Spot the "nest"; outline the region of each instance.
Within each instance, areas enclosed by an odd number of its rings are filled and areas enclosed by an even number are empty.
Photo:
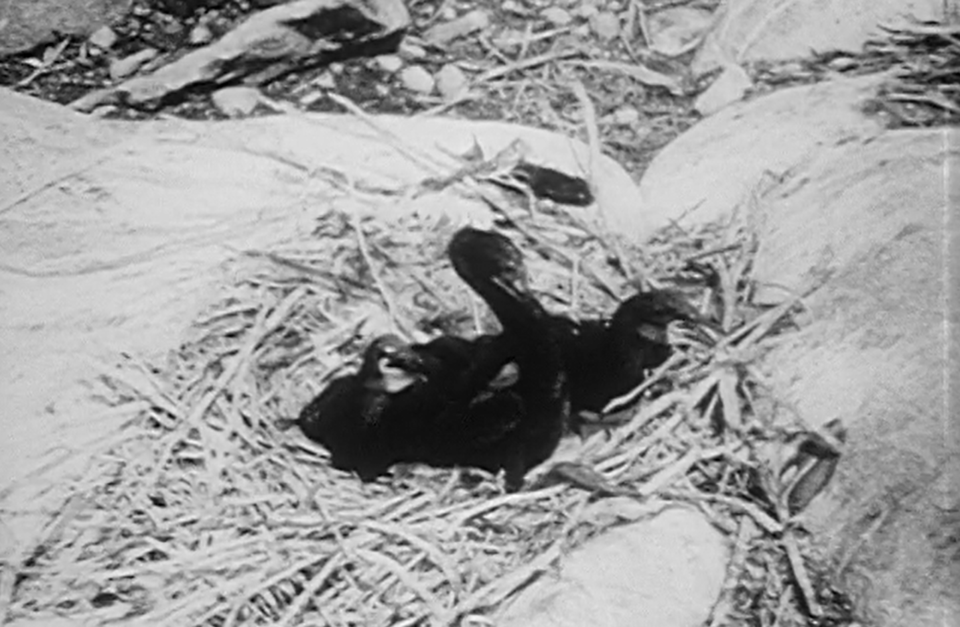
[[[506,599],[556,563],[558,556],[612,525],[649,514],[657,502],[682,501],[700,507],[735,541],[728,582],[711,624],[801,624],[830,614],[829,588],[805,564],[806,541],[776,504],[775,482],[757,486],[757,442],[775,437],[764,401],[763,377],[753,364],[769,336],[786,330],[795,302],[765,311],[751,306],[753,235],[736,221],[688,232],[672,226],[640,250],[579,218],[573,209],[509,210],[500,208],[499,226],[525,250],[537,294],[549,309],[577,317],[606,314],[641,284],[676,284],[688,268],[706,264],[715,270],[714,282],[691,281],[686,287],[708,308],[720,306],[727,335],[711,346],[688,342],[644,384],[648,396],[631,406],[620,425],[600,430],[576,446],[575,459],[596,470],[609,489],[605,495],[565,483],[550,483],[544,469],[534,469],[523,492],[505,495],[496,476],[415,466],[395,469],[393,476],[368,485],[328,465],[326,452],[294,430],[281,429],[329,379],[352,366],[369,337],[395,328],[415,340],[436,332],[491,331],[493,324],[450,268],[443,251],[457,225],[408,217],[392,223],[329,209],[309,239],[244,254],[224,297],[195,321],[186,341],[161,365],[123,356],[98,378],[104,404],[139,409],[109,449],[93,458],[65,504],[18,569],[7,612],[8,617],[64,615],[167,625],[436,625],[481,622]],[[614,517],[597,503],[617,498]]]

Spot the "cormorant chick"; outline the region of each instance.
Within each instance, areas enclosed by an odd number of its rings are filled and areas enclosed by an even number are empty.
[[[371,480],[384,471],[392,462],[392,453],[387,442],[381,437],[383,423],[389,421],[392,403],[412,393],[422,378],[423,364],[418,353],[394,335],[385,335],[375,339],[364,351],[361,365],[357,373],[336,378],[312,401],[301,411],[297,424],[307,437],[323,445],[331,453],[331,464],[338,469],[357,471],[362,479]]]
[[[456,398],[438,420],[438,449],[430,452],[436,458],[427,462],[477,466],[493,471],[505,469],[507,489],[514,490],[520,487],[527,470],[548,458],[559,442],[569,410],[567,383],[555,325],[550,324],[550,316],[530,292],[522,252],[504,235],[468,227],[457,231],[448,247],[448,254],[456,272],[488,305],[500,321],[503,334],[478,343],[471,364],[456,386]],[[517,381],[505,386],[493,385],[504,366],[511,362],[516,363]]]
[[[668,359],[671,353],[667,330],[670,323],[675,321],[704,322],[698,312],[680,293],[668,290],[658,290],[634,295],[620,304],[611,318],[576,322],[561,316],[553,316],[552,323],[557,330],[569,383],[572,414],[584,411],[600,413],[609,401],[628,392],[643,382],[646,371],[658,367]]]

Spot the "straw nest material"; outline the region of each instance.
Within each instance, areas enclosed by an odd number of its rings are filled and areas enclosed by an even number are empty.
[[[729,579],[711,624],[804,624],[809,616],[824,615],[824,584],[804,565],[804,540],[777,505],[775,481],[752,485],[760,469],[757,444],[775,437],[764,404],[763,376],[754,364],[768,336],[786,330],[795,301],[765,312],[750,306],[753,236],[739,221],[691,232],[668,228],[641,250],[580,220],[574,208],[503,210],[499,228],[524,248],[539,297],[551,310],[584,317],[610,311],[640,284],[672,284],[691,260],[717,270],[719,285],[687,284],[692,297],[709,309],[721,303],[727,336],[713,345],[688,342],[645,385],[660,394],[633,405],[620,425],[596,433],[573,448],[573,458],[597,470],[612,489],[603,494],[547,480],[542,468],[530,473],[525,491],[505,495],[496,476],[420,467],[395,468],[393,476],[368,485],[328,465],[326,452],[293,429],[280,430],[331,377],[356,364],[356,356],[370,336],[395,328],[413,338],[441,331],[471,332],[476,317],[487,332],[493,325],[449,267],[443,251],[456,225],[410,217],[393,223],[330,209],[318,217],[312,238],[241,255],[235,285],[191,327],[188,340],[162,364],[149,364],[125,355],[98,379],[105,404],[143,407],[109,450],[95,456],[67,502],[19,569],[7,617],[39,617],[62,614],[97,620],[130,620],[139,625],[444,625],[477,622],[539,574],[554,567],[558,556],[614,524],[648,515],[663,501],[683,501],[701,508],[735,541]]]
[[[866,54],[880,64],[893,66],[892,79],[886,82],[875,100],[875,106],[889,114],[896,126],[936,126],[957,123],[960,119],[960,24],[954,16],[953,22],[920,22],[907,24],[897,28],[887,28],[887,35],[868,44]]]

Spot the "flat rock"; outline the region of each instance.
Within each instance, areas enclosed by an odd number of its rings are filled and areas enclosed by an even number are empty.
[[[409,25],[409,16],[400,0],[373,0],[369,2],[328,0],[293,0],[253,14],[215,42],[194,50],[149,74],[132,78],[118,85],[88,93],[70,104],[78,111],[90,111],[101,105],[122,101],[133,106],[151,108],[168,96],[198,83],[232,82],[242,78],[249,84],[257,84],[275,77],[305,61],[314,57],[322,50],[330,50],[343,45],[346,36],[352,46],[362,40],[347,37],[348,31],[358,26],[343,18],[344,5],[354,9],[353,22],[364,20],[369,30],[363,39],[372,40],[386,37]],[[322,22],[324,29],[316,28]]]
[[[638,625],[638,617],[642,617],[642,624],[676,627],[698,627],[706,622],[722,588],[729,555],[724,536],[709,523],[701,512],[683,507],[671,507],[647,520],[614,528],[589,541],[563,558],[559,573],[542,577],[528,587],[497,616],[496,624],[502,627],[626,627]]]
[[[86,39],[98,29],[109,24],[125,15],[132,4],[132,0],[2,0],[0,4],[0,55],[14,54],[54,40],[57,33]]]

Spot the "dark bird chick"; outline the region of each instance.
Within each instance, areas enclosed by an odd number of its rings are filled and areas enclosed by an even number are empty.
[[[388,467],[393,457],[389,444],[382,436],[384,423],[389,421],[392,403],[415,392],[418,383],[422,381],[423,364],[418,353],[394,335],[384,335],[372,341],[365,350],[358,372],[332,380],[322,392],[301,411],[297,424],[307,437],[323,445],[330,452],[332,465],[339,469],[356,471],[364,481],[373,479]]]
[[[672,353],[668,337],[668,326],[674,321],[703,322],[697,310],[679,293],[667,290],[657,290],[637,294],[622,302],[610,319],[588,320],[577,322],[561,316],[553,316],[551,321],[557,331],[569,384],[572,413],[584,411],[599,413],[612,399],[627,393],[642,383],[647,371],[663,364]]]
[[[508,489],[518,489],[527,470],[549,457],[558,444],[569,409],[567,385],[555,328],[544,308],[530,293],[526,269],[521,251],[504,235],[465,227],[455,234],[448,248],[448,254],[457,273],[488,305],[500,321],[503,334],[477,343],[469,366],[457,383],[454,400],[437,420],[435,460],[449,464],[478,466],[493,471],[505,469]],[[516,366],[516,381],[504,385],[501,378],[504,367],[511,363]]]

